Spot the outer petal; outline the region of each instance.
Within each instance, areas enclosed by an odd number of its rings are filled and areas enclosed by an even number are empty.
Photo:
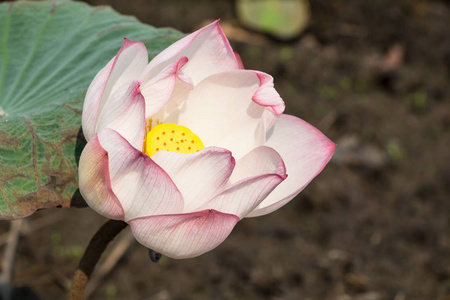
[[[107,151],[100,145],[97,135],[95,135],[86,145],[81,155],[79,163],[79,190],[85,200],[90,207],[100,214],[111,219],[124,220],[124,211],[118,199],[112,190],[110,177],[108,155]]]
[[[287,177],[285,167],[283,161],[280,156],[275,150],[263,146],[255,149],[239,160],[231,178],[231,182],[238,181],[232,184],[212,199],[196,210],[207,209],[212,209],[220,211],[224,213],[236,215],[243,218],[257,206]]]
[[[231,152],[225,149],[214,147],[210,147],[193,154],[185,154],[165,151],[161,151],[153,155],[152,159],[167,172],[182,194],[184,199],[184,212],[190,212],[210,199],[228,180],[234,168],[235,164],[234,158],[232,157]]]
[[[166,215],[154,216],[133,219],[128,222],[135,237],[140,243],[149,248],[170,257],[178,259],[198,256],[215,248],[225,240],[239,220],[237,216],[226,214],[212,210],[206,210],[187,214]]]
[[[193,88],[191,80],[181,69],[188,61],[187,57],[182,57],[170,65],[160,73],[149,81],[145,83],[140,87],[143,95],[146,100],[146,118],[149,118],[163,108],[167,103],[173,94],[177,81],[189,90]],[[174,103],[177,106],[181,103]],[[184,92],[187,96],[187,91]]]
[[[180,213],[183,208],[183,201],[182,196],[169,176],[152,160],[145,154],[131,146],[122,136],[115,131],[110,129],[103,129],[98,135],[99,142],[108,154],[111,185],[113,191],[123,207],[125,214],[125,221],[136,217],[160,214],[165,214]]]
[[[148,63],[148,55],[145,45],[139,42],[124,39],[123,45],[116,56],[97,74],[88,89],[83,106],[82,121],[83,133],[88,141],[95,136],[97,120],[105,103],[112,92],[126,82],[132,79],[137,78]]]
[[[105,128],[109,128],[116,131],[129,142],[132,146],[138,150],[142,150],[145,131],[145,101],[139,90],[140,81],[136,80],[132,80],[116,90],[107,103],[106,103],[98,120],[97,131],[100,131]]]
[[[223,73],[213,75],[202,81],[189,95],[179,116],[178,123],[188,127],[197,134],[206,146],[216,146],[228,149],[232,151],[234,157],[238,159],[250,151],[250,150],[263,144],[265,137],[261,125],[261,120],[265,107],[255,103],[252,98],[258,90],[260,86],[260,81],[254,72],[243,70]]]
[[[228,41],[221,28],[218,21],[212,23],[189,35],[173,44],[156,56],[150,63],[144,71],[146,78],[152,78],[162,70],[175,61],[180,57],[184,56],[188,57],[189,61],[184,70],[187,75],[190,76],[195,85],[203,79],[208,76],[216,73],[235,70],[239,69],[239,64]]]
[[[316,128],[302,120],[293,116],[287,115],[281,115],[273,127],[268,133],[266,145],[272,147],[282,156],[287,168],[289,177],[281,184],[252,212],[247,216],[258,216],[267,214],[279,208],[288,202],[298,194],[317,175],[318,175],[332,157],[336,145],[332,142]]]

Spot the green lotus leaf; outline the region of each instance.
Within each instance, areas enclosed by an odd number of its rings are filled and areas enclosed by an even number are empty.
[[[122,44],[124,37],[145,42],[151,58],[182,36],[180,32],[167,28],[158,29],[141,23],[133,17],[122,16],[108,7],[92,7],[82,3],[67,1],[41,2],[24,2],[0,3],[0,219],[13,219],[28,216],[38,209],[59,206],[67,207],[80,200],[77,191],[77,162],[85,143],[80,127],[81,123],[81,111],[85,93],[93,77],[117,52]]]

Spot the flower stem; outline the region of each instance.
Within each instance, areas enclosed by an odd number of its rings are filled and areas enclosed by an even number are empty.
[[[87,248],[80,261],[78,268],[73,277],[69,300],[83,300],[84,298],[85,290],[89,279],[97,263],[107,246],[128,224],[122,221],[113,220],[109,220],[98,230],[91,240]]]

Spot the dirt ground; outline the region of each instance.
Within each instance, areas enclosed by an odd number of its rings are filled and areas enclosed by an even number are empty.
[[[163,257],[158,264],[151,263],[145,248],[130,240],[126,230],[108,250],[106,257],[116,245],[125,245],[126,253],[117,263],[105,263],[114,269],[102,280],[94,283],[91,299],[244,299],[381,300],[450,299],[450,133],[450,1],[427,0],[311,0],[312,20],[306,31],[296,40],[281,42],[256,32],[244,31],[237,22],[233,1],[219,0],[150,0],[120,1],[90,0],[91,5],[108,4],[121,13],[135,16],[144,22],[159,27],[173,27],[189,33],[208,21],[220,18],[235,50],[239,52],[246,68],[260,70],[273,75],[276,87],[287,104],[287,113],[296,115],[317,127],[339,145],[334,158],[321,174],[293,201],[278,211],[267,216],[242,220],[224,243],[213,251],[194,259],[176,260]],[[18,299],[64,299],[74,270],[87,243],[105,219],[89,209],[55,209],[36,212],[27,222],[31,232],[20,239],[13,283],[21,290]],[[0,229],[7,233],[8,226],[3,222]]]

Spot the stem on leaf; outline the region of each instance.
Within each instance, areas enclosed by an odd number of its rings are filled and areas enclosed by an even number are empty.
[[[83,300],[84,298],[85,290],[89,279],[96,265],[107,246],[128,224],[122,221],[113,220],[109,220],[98,230],[91,240],[87,248],[80,261],[78,268],[75,272],[72,283],[69,300]]]

